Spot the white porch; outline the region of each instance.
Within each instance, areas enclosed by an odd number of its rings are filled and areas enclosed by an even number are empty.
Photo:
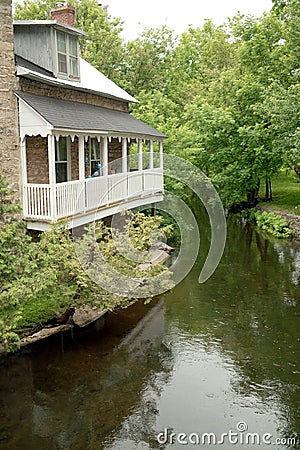
[[[87,179],[54,184],[24,184],[24,217],[28,222],[28,228],[39,230],[47,229],[50,223],[62,219],[67,219],[70,228],[82,225],[91,221],[106,217],[124,209],[128,209],[163,200],[163,172],[161,168],[156,168],[128,173],[114,174]]]
[[[163,140],[166,136],[125,112],[97,106],[18,92],[19,110],[23,192],[23,215],[29,229],[43,230],[48,228],[52,222],[62,219],[66,219],[70,228],[76,227],[107,216],[119,211],[163,200]]]

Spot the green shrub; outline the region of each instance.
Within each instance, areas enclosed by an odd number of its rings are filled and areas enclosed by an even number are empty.
[[[251,210],[250,218],[254,221],[258,227],[267,232],[278,238],[283,238],[288,239],[292,237],[292,230],[288,226],[287,222],[283,217],[272,212],[261,211]]]
[[[135,301],[134,292],[129,297],[124,297],[108,292],[91,280],[79,261],[75,251],[73,238],[70,232],[63,223],[57,223],[48,231],[42,233],[39,242],[33,242],[25,233],[25,225],[23,221],[10,219],[6,220],[3,216],[15,211],[14,207],[10,208],[10,198],[11,192],[7,187],[6,183],[0,179],[0,217],[3,221],[0,225],[0,345],[10,352],[19,348],[19,340],[18,329],[42,324],[70,308],[85,305],[96,306],[102,309],[113,309],[117,307],[125,307]],[[81,238],[80,249],[84,254],[91,255],[91,249],[98,248],[112,267],[119,272],[130,277],[146,276],[135,269],[138,263],[127,258],[125,247],[124,256],[118,252],[110,229],[100,222],[95,225],[91,224],[87,233]],[[163,226],[163,220],[160,216],[152,217],[140,213],[131,216],[131,221],[127,220],[126,228],[132,247],[138,251],[146,251],[153,240],[153,232],[159,240],[162,232],[167,237],[171,235],[172,226]],[[155,266],[147,274],[151,281],[151,277],[164,272],[166,268],[162,266]],[[168,271],[162,281],[168,288],[172,287],[169,280]],[[114,282],[112,271],[109,270],[107,275],[112,283]],[[122,249],[123,242],[121,238],[118,247]],[[96,272],[99,267],[95,266]],[[153,278],[152,284],[156,282]]]

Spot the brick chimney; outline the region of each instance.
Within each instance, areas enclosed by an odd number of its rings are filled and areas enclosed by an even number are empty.
[[[54,20],[58,21],[65,24],[69,25],[73,27],[75,26],[75,9],[74,7],[65,5],[64,2],[58,2],[55,8],[51,10],[51,19]]]

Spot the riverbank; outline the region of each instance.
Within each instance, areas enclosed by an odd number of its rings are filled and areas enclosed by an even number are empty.
[[[7,351],[17,351],[20,347],[20,334],[34,334],[40,332],[42,328],[49,328],[67,323],[74,310],[83,307],[97,307],[100,311],[126,307],[136,301],[137,298],[149,298],[153,289],[157,289],[153,277],[165,273],[160,279],[166,288],[173,286],[167,271],[163,264],[153,264],[151,258],[163,262],[162,254],[171,250],[154,246],[151,239],[152,232],[159,230],[162,236],[170,237],[173,229],[170,225],[165,226],[161,217],[157,216],[153,217],[138,213],[122,217],[124,231],[130,238],[131,247],[125,248],[127,241],[123,239],[120,233],[116,237],[110,228],[101,222],[91,226],[82,236],[74,238],[62,223],[57,223],[48,231],[42,233],[36,242],[26,233],[25,222],[15,219],[5,220],[4,214],[0,214],[0,223],[3,218],[0,228],[0,267],[0,346]],[[146,261],[151,263],[143,267],[139,266],[140,261],[125,256],[132,247],[146,256]],[[10,204],[9,198],[5,198],[5,190],[0,206]],[[120,285],[116,272],[129,281]],[[103,255],[104,262],[98,255]]]
[[[48,338],[54,335],[64,333],[73,329],[74,328],[84,328],[95,322],[108,313],[110,309],[100,309],[97,306],[89,307],[70,308],[61,314],[57,314],[52,318],[43,324],[34,324],[34,326],[21,329],[12,330],[18,335],[19,339],[17,350]],[[150,258],[147,263],[140,264],[136,267],[139,272],[145,273],[155,267],[163,264],[174,250],[175,249],[160,241],[158,241],[147,250]],[[0,345],[0,355],[2,354],[9,353],[6,348]],[[137,278],[134,280],[139,284],[145,284],[146,278],[140,279],[141,281]]]
[[[265,212],[273,213],[281,217],[286,220],[287,226],[292,230],[293,236],[292,236],[294,240],[300,241],[300,215],[290,214],[273,208],[268,206],[259,205],[255,208],[259,211],[267,211]]]
[[[300,241],[300,179],[293,170],[282,170],[276,177],[272,179],[272,200],[268,201],[261,201],[257,206],[257,210],[275,214],[283,218],[286,222],[288,227],[292,230],[293,238]],[[260,196],[262,199],[264,193],[261,189]]]
[[[282,170],[276,177],[272,178],[272,200],[265,201],[261,200],[259,204],[260,206],[264,206],[271,209],[273,212],[278,211],[282,213],[294,215],[300,215],[300,179],[293,170]],[[258,196],[262,199],[265,198],[264,186],[262,185]]]

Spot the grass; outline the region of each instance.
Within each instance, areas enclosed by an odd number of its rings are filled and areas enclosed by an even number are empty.
[[[273,210],[281,211],[281,212],[293,214],[300,215],[300,180],[295,173],[291,170],[282,170],[279,175],[272,179],[273,201],[261,202],[259,206],[265,206]],[[260,197],[263,198],[264,196],[264,188],[263,186],[260,193]]]

